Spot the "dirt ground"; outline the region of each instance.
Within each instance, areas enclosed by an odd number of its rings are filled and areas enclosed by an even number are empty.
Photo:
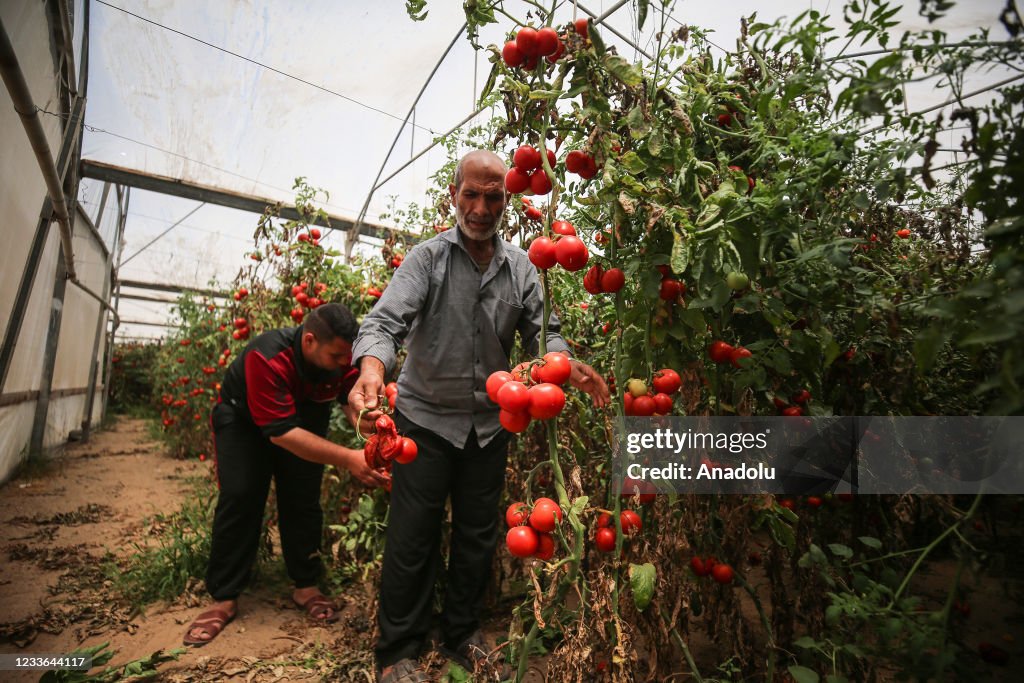
[[[157,603],[138,615],[115,594],[103,569],[105,561],[133,552],[133,542],[145,543],[149,517],[177,512],[190,490],[189,478],[208,472],[211,462],[173,460],[162,453],[142,420],[120,418],[107,430],[95,433],[89,443],[69,445],[53,464],[8,482],[0,492],[0,653],[61,654],[107,642],[116,653],[108,665],[114,666],[182,647],[181,640],[188,624],[202,609],[206,596],[191,590],[171,604]],[[187,649],[177,660],[161,664],[159,681],[215,681],[372,680],[372,655],[374,586],[356,586],[345,597],[341,621],[325,627],[311,623],[291,604],[287,589],[255,588],[242,595],[239,615],[216,640],[201,648]],[[1021,580],[1015,568],[997,580],[975,585],[972,590],[973,615],[967,625],[965,645],[972,648],[982,641],[993,642],[1012,654],[1008,666],[992,668],[978,660],[980,679],[1018,681],[1024,668],[1024,616],[1020,611]],[[938,601],[951,578],[952,566],[938,565],[923,573],[923,592],[933,590]],[[3,672],[0,681],[38,681],[41,672]],[[445,664],[436,653],[427,662],[434,674],[440,674]],[[696,629],[691,644],[698,652],[705,636]]]
[[[190,593],[174,603],[152,605],[141,614],[133,614],[129,606],[117,603],[101,568],[108,551],[116,555],[128,552],[144,532],[143,519],[178,510],[189,489],[188,478],[212,466],[209,462],[175,460],[162,455],[159,445],[147,437],[145,421],[121,418],[109,430],[95,433],[88,443],[69,445],[60,461],[37,476],[17,478],[0,489],[0,647],[0,652],[21,654],[63,654],[109,641],[109,650],[116,650],[111,667],[180,647],[185,628],[201,610],[203,597]],[[245,681],[320,680],[330,667],[323,653],[366,660],[351,671],[366,670],[365,680],[372,680],[367,649],[372,628],[361,611],[346,606],[339,623],[323,627],[311,623],[291,604],[289,594],[256,589],[243,595],[238,616],[215,641],[201,648],[189,649],[177,660],[160,665],[161,681],[241,680]],[[2,672],[2,681],[38,681],[42,672]],[[362,634],[354,644],[352,633]]]

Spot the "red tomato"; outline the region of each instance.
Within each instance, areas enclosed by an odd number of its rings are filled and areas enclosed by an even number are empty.
[[[561,412],[565,404],[565,394],[559,386],[549,383],[534,384],[528,391],[529,397],[529,413],[532,418],[543,420],[553,418]]]
[[[556,31],[549,26],[545,26],[537,31],[537,44],[538,54],[542,56],[547,56],[553,54],[557,49],[560,42]]]
[[[562,512],[558,504],[550,498],[543,497],[536,500],[528,520],[529,525],[534,529],[540,532],[551,532],[562,519]]]
[[[695,575],[700,576],[698,577],[705,576],[710,572],[710,567],[706,568],[703,558],[695,555],[690,561],[690,566]]]
[[[655,392],[657,392],[671,395],[681,388],[681,378],[677,372],[670,368],[664,368],[654,373],[652,384]]]
[[[522,413],[527,411],[531,404],[530,389],[520,382],[514,381],[506,381],[496,392],[497,402],[502,409],[511,413]]]
[[[901,239],[907,239],[911,236],[911,231],[905,228],[900,230],[895,233]]]
[[[731,114],[727,113],[722,114],[718,115],[717,119],[719,126],[726,128],[730,127],[732,118]]]
[[[809,496],[806,500],[807,506],[813,509],[819,508],[823,502],[823,498],[816,496]]]
[[[556,246],[556,257],[557,261],[562,267],[571,272],[577,271],[583,268],[586,264],[589,258],[589,254],[585,244],[578,237],[572,236],[564,236],[557,241]]]
[[[552,232],[560,235],[569,236],[576,236],[577,233],[574,227],[570,222],[561,220],[557,221],[554,221],[551,226]]]
[[[244,318],[236,318],[234,321],[234,325],[236,329],[241,329],[247,327],[247,320]]]
[[[732,582],[734,577],[734,570],[727,564],[716,564],[711,570],[712,579],[721,584],[728,584]]]
[[[533,557],[546,561],[551,559],[554,555],[555,550],[555,546],[553,538],[549,533],[538,533],[538,548]]]
[[[584,165],[581,169],[578,174],[581,178],[588,179],[592,178],[597,174],[598,168],[593,157],[587,155],[584,160]]]
[[[655,405],[655,413],[662,415],[667,415],[672,411],[673,403],[672,397],[664,393],[656,393],[653,398]]]
[[[601,264],[594,264],[588,271],[584,277],[583,282],[584,287],[590,294],[597,295],[604,291],[601,285],[601,279],[603,275]]]
[[[408,464],[415,460],[418,454],[418,448],[414,440],[408,437],[402,437],[402,445],[400,453],[395,458],[400,464]]]
[[[528,220],[537,221],[541,220],[543,217],[542,211],[533,206],[527,208],[525,212],[525,216]]]
[[[552,188],[552,183],[546,172],[541,168],[531,174],[529,182],[529,186],[532,192],[537,195],[543,195],[549,193]]]
[[[515,41],[507,41],[502,50],[502,57],[508,67],[513,68],[522,65],[525,58]]]
[[[556,352],[549,352],[543,356],[544,365],[536,366],[537,381],[544,383],[550,383],[556,385],[561,385],[565,383],[571,375],[572,368],[570,359],[562,353]]]
[[[297,323],[301,323],[304,317],[304,313],[301,308],[293,308],[290,313],[291,318]]]
[[[606,512],[602,512],[597,519],[597,527],[602,528],[611,526],[612,522],[612,516]]]
[[[726,342],[720,340],[716,340],[711,343],[708,348],[708,354],[712,361],[717,364],[721,364],[729,361],[734,348]]]
[[[603,291],[609,293],[616,293],[624,286],[625,278],[623,271],[618,268],[612,268],[604,272],[601,277],[600,286]]]
[[[307,293],[303,291],[299,291],[294,298],[300,305],[304,306],[308,305],[308,302],[310,298]]]
[[[632,415],[637,416],[652,416],[657,410],[657,405],[653,397],[648,395],[635,397],[632,403]]]
[[[614,529],[610,527],[603,527],[596,530],[595,535],[595,545],[598,550],[602,552],[610,552],[614,551],[616,543],[616,533]]]
[[[497,403],[497,391],[507,382],[513,380],[511,373],[504,371],[496,371],[489,376],[485,385],[486,391],[491,401]]]
[[[781,412],[783,416],[787,416],[794,417],[803,415],[803,409],[798,406],[792,406],[784,408]]]
[[[580,18],[574,21],[574,29],[579,36],[584,39],[588,39],[589,27],[589,20],[586,18]]]
[[[553,64],[557,62],[560,57],[565,53],[565,48],[564,43],[562,43],[560,39],[557,44],[555,52],[550,55],[546,57],[547,61]]]
[[[511,554],[517,557],[525,558],[534,555],[537,551],[539,542],[536,531],[528,526],[517,526],[512,528],[507,532],[506,539],[506,544]]]
[[[507,191],[512,194],[518,194],[524,192],[530,185],[530,176],[525,172],[516,167],[512,167],[507,173],[505,177],[505,186]]]
[[[554,266],[557,262],[556,243],[549,238],[544,236],[539,236],[533,240],[528,250],[528,256],[531,262],[537,267],[541,269],[548,269]]]
[[[506,524],[510,528],[525,525],[529,517],[529,508],[522,502],[513,502],[507,509],[505,515]]]
[[[641,532],[642,527],[642,522],[640,516],[635,512],[629,509],[621,510],[620,517],[620,525],[623,533],[628,536]]]
[[[316,239],[320,239],[322,234],[320,230],[315,227],[310,227],[309,232],[311,238]]]
[[[744,347],[740,346],[733,349],[730,354],[729,358],[732,365],[737,368],[742,368],[747,364],[746,359],[752,358],[752,353]]]
[[[662,300],[669,301],[675,301],[684,290],[680,282],[677,280],[670,278],[664,278],[661,283],[659,292],[659,296]]]
[[[515,152],[513,156],[513,163],[515,167],[522,171],[527,172],[531,171],[541,166],[541,157],[539,151],[535,148],[529,145],[521,145]]]
[[[512,433],[520,433],[526,430],[530,423],[531,419],[529,413],[524,412],[520,413],[512,413],[505,410],[500,410],[499,415],[499,421],[503,428]]]
[[[793,395],[792,398],[793,403],[800,404],[805,404],[811,399],[811,395],[809,391],[805,389],[803,389]]]
[[[516,38],[516,43],[522,54],[528,57],[534,57],[539,56],[539,48],[537,31],[530,27],[523,27],[518,32]]]
[[[578,174],[587,167],[587,159],[590,157],[586,153],[580,150],[573,150],[568,153],[565,161],[566,169],[571,172]]]

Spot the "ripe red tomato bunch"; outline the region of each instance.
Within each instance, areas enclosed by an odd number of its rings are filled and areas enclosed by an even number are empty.
[[[526,378],[518,378],[508,371],[498,371],[490,375],[486,383],[486,390],[490,399],[500,406],[499,421],[506,430],[515,433],[520,433],[528,427],[532,419],[547,420],[560,414],[565,404],[565,395],[561,386],[571,377],[571,360],[561,353],[551,352],[530,365],[529,376],[530,386],[526,382]]]
[[[235,318],[233,325],[234,324],[235,329],[232,334],[232,337],[236,340],[244,340],[248,338],[250,333],[250,329],[246,318]]]
[[[737,368],[743,368],[752,356],[752,352],[742,346],[738,346],[734,347],[726,342],[721,340],[715,340],[708,346],[708,354],[710,359],[716,364],[730,363]]]
[[[562,519],[563,513],[557,502],[549,498],[543,497],[537,499],[531,507],[522,502],[514,502],[506,509],[506,522],[509,528],[506,537],[506,545],[510,553],[517,557],[536,557],[543,560],[549,560],[554,554],[554,540],[551,534]]]
[[[595,547],[601,552],[614,552],[617,536],[617,532],[613,524],[613,516],[607,512],[603,512],[598,516],[594,539]],[[640,517],[634,510],[624,509],[620,512],[619,525],[625,537],[634,536],[642,531],[642,521]]]
[[[389,473],[392,469],[394,461],[404,464],[412,462],[418,456],[418,448],[415,442],[410,438],[399,435],[395,424],[390,415],[383,414],[374,422],[375,432],[368,438],[364,446],[364,457],[368,466],[374,469],[383,469]],[[390,481],[386,487],[390,491]]]
[[[584,242],[576,235],[574,227],[566,221],[555,221],[552,225],[552,230],[557,235],[554,239],[541,235],[534,238],[528,249],[528,258],[539,269],[546,270],[559,265],[571,272],[581,270],[589,260],[589,252]]]
[[[513,165],[505,175],[505,187],[510,194],[520,194],[528,189],[535,194],[540,195],[546,194],[551,191],[552,187],[551,181],[544,169],[540,151],[533,146],[524,144],[517,149],[513,156]],[[550,149],[546,149],[547,163],[553,171],[557,163],[554,152]]]
[[[665,415],[671,413],[674,402],[673,395],[678,392],[682,384],[682,380],[678,372],[670,368],[663,368],[654,374],[650,388],[642,379],[632,378],[627,381],[624,396],[624,411],[627,416],[642,416]]]
[[[801,389],[792,395],[791,399],[793,406],[777,396],[773,398],[773,403],[780,415],[794,417],[804,415],[804,406],[813,398],[807,389]]]
[[[588,271],[585,276],[583,281],[584,287],[588,292],[595,295],[603,293],[615,293],[621,290],[625,282],[625,277],[623,271],[618,268],[611,268],[606,270],[599,264],[595,264]]]
[[[710,576],[717,582],[724,585],[732,583],[735,573],[733,569],[730,565],[724,563],[720,563],[713,557],[703,558],[699,556],[694,556],[690,561],[690,566],[695,575],[699,577]]]
[[[561,37],[552,27],[545,26],[539,29],[524,27],[517,32],[515,39],[506,42],[502,50],[502,57],[507,66],[514,68],[522,66],[529,70],[534,69],[542,56],[553,64],[565,53],[565,47]]]

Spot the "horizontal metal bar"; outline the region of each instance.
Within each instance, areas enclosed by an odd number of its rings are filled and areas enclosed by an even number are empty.
[[[0,407],[4,407],[28,402],[36,400],[39,396],[39,390],[28,390],[30,391],[13,392],[0,395]],[[79,388],[60,389],[56,389],[50,392],[50,398],[53,399],[88,394],[88,387],[77,387]],[[100,391],[103,389],[102,385],[97,385],[94,390]]]
[[[187,291],[202,295],[218,298],[229,298],[231,294],[209,289],[159,283],[150,283],[141,281],[121,279],[119,282],[122,287],[127,287],[137,289],[170,292],[176,294],[181,294]]]

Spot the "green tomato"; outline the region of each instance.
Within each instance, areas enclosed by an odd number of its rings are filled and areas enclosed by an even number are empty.
[[[749,278],[746,274],[736,271],[728,273],[726,280],[728,287],[735,291],[745,290],[749,284]]]

